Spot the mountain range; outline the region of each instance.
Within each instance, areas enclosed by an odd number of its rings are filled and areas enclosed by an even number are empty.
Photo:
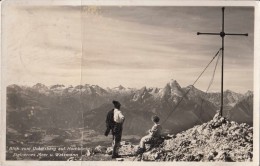
[[[105,129],[105,120],[107,112],[113,109],[112,100],[117,100],[122,104],[121,109],[126,118],[124,125],[124,134],[129,134],[144,135],[147,130],[153,125],[151,121],[151,116],[155,114],[160,117],[162,126],[166,132],[176,133],[185,130],[194,126],[208,121],[213,118],[220,106],[220,93],[206,93],[193,86],[181,87],[176,80],[171,80],[162,88],[152,87],[143,87],[139,89],[135,88],[126,88],[121,85],[114,88],[103,88],[97,85],[89,85],[89,84],[74,86],[55,85],[51,86],[46,86],[40,83],[31,87],[27,86],[11,85],[7,86],[7,126],[21,132],[25,131],[32,127],[49,128],[89,128],[103,133]],[[252,126],[253,122],[253,92],[249,91],[244,94],[237,93],[227,89],[224,93],[224,111],[223,115],[239,123],[244,122]],[[190,90],[186,96],[183,95]],[[181,101],[177,108],[176,106]]]

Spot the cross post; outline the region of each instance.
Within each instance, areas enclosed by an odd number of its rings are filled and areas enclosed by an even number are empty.
[[[224,71],[223,73],[224,69],[224,38],[226,35],[235,36],[248,36],[248,33],[243,34],[235,33],[225,33],[224,28],[224,12],[225,8],[223,6],[222,9],[222,31],[218,33],[205,33],[197,32],[197,35],[219,35],[222,39],[222,49],[221,47],[222,53],[222,60],[221,77],[221,102],[220,111],[220,115],[223,116],[223,83]]]

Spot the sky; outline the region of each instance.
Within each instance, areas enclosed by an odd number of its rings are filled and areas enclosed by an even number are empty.
[[[182,87],[191,85],[220,48],[221,44],[221,36],[197,36],[197,32],[221,32],[221,7],[184,7],[126,6],[105,6],[101,7],[85,6],[6,6],[2,9],[4,14],[3,21],[3,47],[7,69],[7,84],[33,85],[39,82],[47,85],[60,84],[68,85],[91,84],[103,87],[115,87],[122,85],[126,87],[139,88],[144,86],[162,88],[172,79],[177,80]],[[253,90],[254,36],[254,9],[249,7],[225,7],[225,32],[236,33],[249,33],[249,37],[239,36],[225,36],[224,81],[224,89],[229,89],[238,92],[244,93],[248,90]],[[211,79],[216,60],[211,65],[195,85],[198,89],[206,90]],[[220,76],[221,66],[219,61],[213,83],[210,91],[220,91]]]

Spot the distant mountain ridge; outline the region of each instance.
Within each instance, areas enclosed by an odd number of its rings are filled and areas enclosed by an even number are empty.
[[[7,125],[20,130],[24,130],[32,126],[49,128],[48,127],[66,128],[83,127],[91,128],[103,132],[105,126],[104,122],[107,111],[111,110],[113,107],[111,100],[119,100],[122,104],[122,110],[126,117],[124,131],[128,133],[137,133],[141,134],[151,127],[152,123],[150,117],[154,114],[160,115],[162,123],[181,99],[187,91],[191,88],[190,92],[184,98],[182,102],[163,125],[166,130],[170,132],[179,132],[189,128],[195,125],[201,124],[211,119],[219,108],[220,104],[220,93],[206,93],[192,86],[185,87],[181,87],[176,80],[171,80],[162,88],[152,87],[144,87],[139,89],[131,88],[126,88],[121,85],[114,88],[103,88],[97,85],[89,85],[89,84],[74,86],[55,85],[48,87],[40,83],[31,87],[14,85],[7,86]],[[245,95],[228,90],[224,92],[224,115],[230,117],[233,121],[245,122],[252,126],[253,118],[253,91],[248,91]],[[31,112],[33,112],[33,116],[28,116]]]

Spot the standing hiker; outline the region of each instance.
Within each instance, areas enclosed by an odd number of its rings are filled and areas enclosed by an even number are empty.
[[[109,133],[111,129],[113,137],[113,141],[112,145],[113,147],[112,158],[116,158],[120,156],[118,154],[118,149],[120,144],[121,138],[122,137],[123,123],[125,118],[120,110],[121,105],[118,101],[114,101],[112,102],[114,105],[114,109],[108,112],[106,121],[107,125],[107,129],[105,133],[106,137]]]

